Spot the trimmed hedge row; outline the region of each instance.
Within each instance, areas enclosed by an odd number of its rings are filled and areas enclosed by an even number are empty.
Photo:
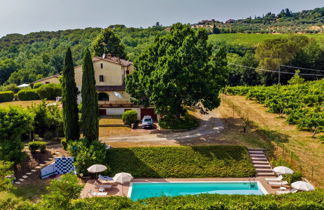
[[[1,91],[0,94],[0,102],[5,102],[12,101],[14,97],[14,92],[12,91]]]
[[[39,148],[40,152],[44,152],[46,149],[47,142],[41,141],[31,141],[33,142],[29,142],[28,145],[30,152],[34,153],[35,152],[36,152]]]
[[[115,148],[108,150],[108,159],[107,163],[110,167],[110,176],[123,171],[131,173],[135,177],[167,178],[168,177],[188,178],[199,177],[251,177],[255,175],[255,170],[251,162],[247,148],[240,146],[219,145],[215,146],[191,146],[155,147],[121,148]]]
[[[227,209],[236,210],[243,210],[256,209],[260,210],[281,209],[297,210],[304,209],[324,209],[324,190],[312,192],[303,192],[278,196],[274,195],[257,196],[247,195],[229,195],[207,194],[172,197],[166,197],[150,198],[135,202],[125,197],[116,197],[94,198],[80,199],[72,201],[71,209],[150,209],[202,209],[200,210],[209,209],[223,210]]]
[[[19,100],[37,100],[42,99],[55,100],[57,96],[61,96],[61,85],[59,84],[46,84],[38,87],[37,90],[35,87],[34,89],[28,88],[20,90],[17,95]]]
[[[38,100],[40,99],[36,89],[23,89],[21,90],[17,93],[18,97],[18,99],[23,101],[28,100]]]

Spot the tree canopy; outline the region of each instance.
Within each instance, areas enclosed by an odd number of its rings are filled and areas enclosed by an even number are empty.
[[[92,49],[93,51],[95,56],[101,56],[104,54],[111,54],[118,57],[122,58],[126,58],[125,47],[122,45],[120,40],[110,28],[105,28],[107,29],[103,29],[100,33],[95,39],[92,44]]]
[[[151,105],[155,105],[157,112],[163,115],[172,116],[178,118],[185,114],[184,106],[197,106],[203,113],[218,106],[220,102],[218,95],[219,90],[225,85],[225,78],[224,78],[226,62],[226,54],[222,48],[213,53],[211,47],[207,45],[208,33],[203,29],[195,31],[188,25],[178,24],[173,25],[170,30],[170,33],[164,36],[157,37],[152,45],[143,53],[139,57],[134,64],[135,71],[126,78],[126,91],[132,96],[135,103],[141,104],[146,106]]]

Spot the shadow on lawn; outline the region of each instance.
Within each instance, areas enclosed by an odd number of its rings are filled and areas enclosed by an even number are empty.
[[[138,158],[131,149],[125,148],[120,148],[116,149],[112,149],[108,151],[108,161],[110,168],[108,175],[113,176],[117,173],[124,172],[130,173],[133,177],[140,178],[148,177],[155,178],[160,178],[161,176],[155,171]]]

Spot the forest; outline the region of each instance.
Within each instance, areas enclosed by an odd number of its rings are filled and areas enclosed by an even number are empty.
[[[301,72],[299,74],[307,80],[313,80],[323,77],[322,72],[316,70],[324,69],[324,34],[305,34],[301,35],[281,34],[251,34],[247,31],[237,31],[245,33],[227,34],[213,34],[213,30],[206,28],[209,33],[208,42],[215,51],[221,48],[225,49],[228,63],[227,80],[227,85],[257,85],[261,84],[270,85],[278,82],[277,70],[282,70],[281,83],[285,85],[298,68]],[[83,49],[90,47],[102,29],[98,28],[84,28],[86,29],[63,30],[52,32],[36,32],[24,35],[18,34],[10,34],[0,38],[0,90],[4,91],[14,89],[13,83],[17,85],[32,82],[44,77],[60,73],[62,69],[64,51],[70,46],[73,54],[74,65],[80,65]],[[169,33],[170,28],[157,24],[148,28],[128,28],[123,25],[114,25],[108,26],[119,39],[129,60],[134,61],[149,47],[158,36]],[[323,24],[323,8],[316,9],[294,13],[287,9],[276,15],[271,13],[264,16],[251,19],[251,24],[261,24],[269,26],[288,22],[301,27],[311,24],[318,26]],[[248,19],[236,20],[231,24],[244,25]],[[268,16],[273,18],[269,22],[264,22]],[[259,71],[264,68],[273,72]],[[195,28],[195,24],[190,26]],[[275,57],[280,54],[280,58]]]

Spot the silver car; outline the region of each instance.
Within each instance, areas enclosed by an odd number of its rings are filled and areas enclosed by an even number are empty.
[[[151,116],[149,115],[145,115],[142,120],[142,128],[153,128],[153,120]]]

